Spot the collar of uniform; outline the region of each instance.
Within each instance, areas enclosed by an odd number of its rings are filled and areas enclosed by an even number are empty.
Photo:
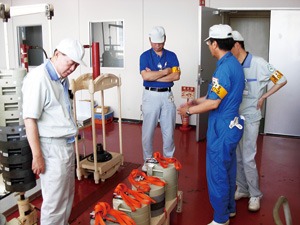
[[[232,54],[229,50],[229,52],[225,54],[222,58],[217,61],[217,66],[221,65],[228,57],[232,56]]]
[[[161,56],[160,56],[157,54],[156,53],[153,49],[152,47],[151,49],[151,53],[154,57],[155,56],[159,58],[162,58],[163,57],[165,53],[165,49],[163,47],[162,51],[163,51]]]
[[[248,53],[242,65],[244,69],[245,68],[250,68],[251,63],[252,59],[252,57],[253,57],[251,53],[248,52]]]
[[[54,66],[52,62],[50,61],[52,60],[47,60],[46,65],[46,67],[45,65],[47,71],[49,75],[52,80],[57,80],[61,82],[61,83],[63,82],[65,78],[63,78],[59,75]]]

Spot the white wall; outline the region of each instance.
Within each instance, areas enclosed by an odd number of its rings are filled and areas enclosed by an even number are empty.
[[[198,39],[198,11],[199,5],[198,0],[190,0],[186,1],[182,0],[144,0],[144,30],[143,45],[145,50],[150,48],[150,45],[148,35],[152,27],[156,25],[160,25],[164,27],[166,32],[166,41],[165,48],[176,53],[180,64],[181,72],[181,77],[179,81],[174,82],[174,85],[172,89],[175,99],[175,103],[178,108],[181,103],[186,102],[186,99],[181,98],[181,86],[191,86],[196,88],[196,84],[198,69],[198,54],[199,50]],[[195,124],[196,116],[192,116],[189,124]],[[177,114],[177,118],[176,122],[181,124],[181,118]],[[142,86],[142,79],[139,85]]]
[[[271,18],[270,49],[270,61],[287,79],[287,84],[276,93],[268,98],[266,104],[266,109],[265,132],[268,133],[296,136],[300,137],[300,119],[299,115],[300,107],[298,82],[299,78],[298,70],[300,62],[300,32],[294,32],[300,28],[300,10],[272,10]],[[273,83],[269,84],[272,88]]]
[[[140,107],[142,100],[143,84],[139,69],[139,57],[142,52],[150,48],[148,37],[149,30],[156,25],[161,25],[165,27],[167,36],[166,48],[176,53],[179,59],[182,72],[181,80],[175,83],[173,90],[175,97],[175,104],[178,105],[187,100],[180,98],[181,90],[181,86],[195,86],[197,77],[198,47],[198,0],[187,1],[179,0],[129,0],[131,1],[117,0],[108,1],[102,0],[66,0],[62,1],[54,0],[27,0],[26,5],[45,3],[51,3],[54,7],[54,16],[52,20],[52,26],[53,50],[60,40],[65,37],[69,37],[79,39],[82,44],[89,44],[89,22],[95,22],[117,20],[124,20],[124,37],[125,67],[121,69],[111,69],[105,68],[101,69],[101,73],[113,73],[121,76],[122,82],[121,90],[122,96],[122,118],[133,119],[141,119],[141,114]],[[18,51],[16,45],[16,27],[24,25],[34,25],[38,24],[42,25],[43,33],[44,48],[47,50],[49,46],[48,35],[48,23],[46,17],[41,14],[27,16],[15,17],[9,20],[9,43],[11,67],[16,67],[18,60]],[[116,90],[112,89],[105,91],[105,105],[110,105],[118,117]],[[92,68],[80,66],[70,77],[75,79],[83,73],[92,72]],[[11,6],[25,5],[24,1],[20,0],[2,1]],[[6,66],[4,51],[0,51],[0,68],[5,68]],[[87,91],[77,95],[78,99],[86,99],[90,97]],[[86,49],[86,54],[83,60],[89,65],[89,49]],[[0,47],[4,50],[4,37],[0,34]],[[1,34],[3,33],[3,24],[1,21],[0,26]],[[177,115],[177,123],[181,123],[181,119]],[[96,100],[100,100],[99,94],[96,94]],[[189,12],[188,16],[184,12]],[[52,54],[47,51],[49,56]]]
[[[181,86],[189,86],[196,87],[196,82],[198,70],[198,55],[199,51],[198,30],[198,12],[199,0],[113,0],[109,1],[101,0],[29,0],[25,1],[21,0],[1,0],[1,2],[13,6],[46,3],[51,3],[54,7],[54,16],[52,20],[52,28],[53,50],[60,40],[66,37],[72,37],[80,40],[82,44],[89,44],[89,22],[95,22],[113,20],[124,20],[124,35],[125,67],[122,69],[102,69],[100,73],[105,73],[109,72],[121,76],[122,82],[122,118],[139,120],[141,115],[140,107],[142,100],[142,79],[139,73],[139,57],[142,52],[150,48],[148,37],[149,30],[156,25],[161,25],[165,27],[167,36],[165,48],[175,52],[178,56],[182,73],[180,81],[175,82],[173,90],[175,97],[175,104],[178,105],[187,100],[181,98]],[[44,35],[44,46],[47,50],[49,46],[48,35],[48,22],[44,15],[32,15],[9,19],[8,25],[9,29],[9,44],[11,67],[17,67],[16,30],[16,26],[21,25],[25,25],[42,24]],[[236,0],[210,0],[206,2],[206,6],[217,8],[228,7],[234,8],[239,7],[300,7],[300,0],[275,1],[269,0],[264,1],[258,0],[248,2]],[[118,117],[116,90],[112,89],[105,91],[105,105],[111,106],[115,113],[115,116]],[[0,68],[6,68],[3,31],[3,23],[1,20],[0,25],[0,50]],[[92,67],[80,67],[69,78],[76,78],[84,73],[92,72]],[[89,50],[87,48],[84,60],[88,65],[89,59]],[[78,95],[79,98],[85,99],[89,98],[88,92]],[[195,124],[195,117],[191,117],[190,124]],[[181,118],[177,115],[177,123],[181,123]],[[96,93],[96,100],[100,99]],[[48,56],[53,54],[48,52]]]

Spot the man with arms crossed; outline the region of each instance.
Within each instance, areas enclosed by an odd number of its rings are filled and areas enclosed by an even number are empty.
[[[144,163],[149,158],[153,158],[153,135],[159,119],[163,138],[163,156],[167,158],[172,158],[175,150],[174,139],[174,133],[176,118],[176,107],[174,103],[174,99],[171,88],[174,84],[174,81],[180,80],[180,74],[179,63],[176,54],[164,48],[166,37],[164,28],[160,26],[156,26],[150,31],[149,40],[152,48],[144,52],[140,57],[140,72],[144,81],[143,84],[145,88],[143,93],[142,108],[143,116],[142,137],[143,153]],[[141,170],[147,171],[146,162]]]

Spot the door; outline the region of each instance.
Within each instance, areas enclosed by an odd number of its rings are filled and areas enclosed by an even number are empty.
[[[213,25],[222,23],[222,18],[219,13],[220,12],[216,9],[199,6],[199,66],[197,88],[197,98],[201,97],[206,95],[208,90],[208,85],[210,82],[216,66],[217,59],[212,57],[208,47],[204,41],[209,35],[209,28]],[[197,114],[196,119],[196,141],[200,141],[205,140],[208,124],[208,120],[209,112],[201,114]]]
[[[270,28],[270,11],[230,11],[228,12],[224,12],[224,22],[232,27],[232,29],[240,32],[244,38],[245,50],[255,56],[263,57],[267,61],[269,61],[269,50]],[[262,119],[261,119],[259,132],[264,133],[265,110],[265,106],[266,100],[263,105],[262,114]],[[265,91],[268,90],[266,86]]]

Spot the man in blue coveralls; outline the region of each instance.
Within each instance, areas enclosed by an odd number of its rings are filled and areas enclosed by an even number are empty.
[[[232,36],[232,30],[229,25],[213,25],[209,30],[209,37],[205,40],[213,57],[218,58],[217,67],[212,77],[212,81],[209,85],[208,92],[206,96],[191,101],[177,110],[181,116],[202,113],[209,111],[209,118],[207,136],[207,153],[206,166],[207,178],[210,201],[214,210],[214,216],[213,220],[209,225],[229,225],[229,217],[235,216],[236,212],[234,196],[235,190],[236,168],[236,147],[243,133],[243,121],[239,116],[239,107],[242,101],[242,95],[245,85],[243,69],[239,63],[230,51],[234,44]]]
[[[172,158],[175,150],[174,139],[174,133],[176,118],[176,107],[174,103],[174,99],[171,88],[174,84],[174,81],[180,80],[180,74],[179,63],[176,54],[163,48],[167,37],[166,36],[164,28],[160,26],[156,26],[150,31],[149,36],[150,43],[152,48],[144,52],[140,57],[140,72],[144,81],[143,84],[145,88],[143,94],[142,110],[144,119],[143,121],[142,132],[143,157],[145,162],[148,159],[153,157],[153,135],[159,119],[160,123],[163,139],[163,156],[167,158]],[[144,163],[142,170],[147,171],[147,164]]]

